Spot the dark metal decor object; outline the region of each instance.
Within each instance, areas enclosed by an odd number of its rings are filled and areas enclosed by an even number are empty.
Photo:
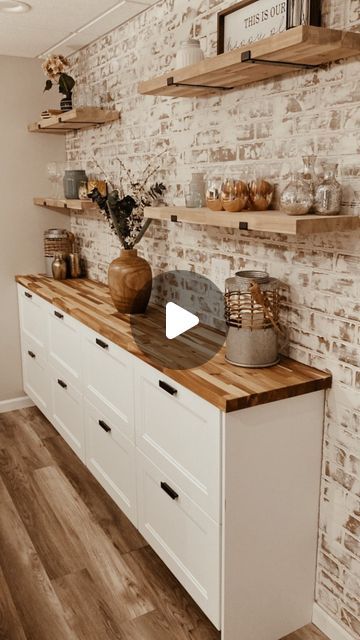
[[[286,30],[298,26],[302,24],[306,24],[314,26],[321,26],[321,4],[322,0],[283,0],[286,5]],[[240,12],[249,5],[254,4],[254,12],[257,9],[256,4],[262,0],[241,0],[241,1],[229,7],[218,13],[217,46],[217,54],[219,55],[225,52],[225,21],[233,14]],[[281,0],[269,0],[269,7],[282,4]],[[267,35],[271,36],[271,32]]]

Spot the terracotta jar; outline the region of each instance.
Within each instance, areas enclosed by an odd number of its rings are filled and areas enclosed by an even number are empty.
[[[122,249],[119,257],[110,264],[108,274],[108,283],[112,300],[117,310],[122,313],[144,313],[147,307],[150,298],[152,287],[152,272],[149,263],[144,259],[137,255],[137,250],[133,249]]]

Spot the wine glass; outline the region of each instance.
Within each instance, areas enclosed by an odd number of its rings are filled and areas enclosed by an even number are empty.
[[[64,197],[63,188],[63,183],[65,172],[65,163],[61,162],[57,162],[56,165],[56,180],[57,198],[62,198]]]
[[[58,184],[57,163],[55,162],[49,162],[47,165],[47,172],[48,178],[52,186],[52,194],[51,194],[53,198],[57,198],[58,190]]]

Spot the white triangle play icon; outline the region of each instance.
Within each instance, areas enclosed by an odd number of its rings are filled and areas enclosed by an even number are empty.
[[[199,318],[185,309],[174,303],[170,302],[166,304],[166,337],[169,339],[173,339],[199,324]]]

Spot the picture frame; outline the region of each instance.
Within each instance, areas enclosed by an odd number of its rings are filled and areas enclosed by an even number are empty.
[[[218,13],[217,42],[217,51],[218,55],[236,48],[252,44],[259,40],[302,24],[321,26],[321,0],[242,0]]]

